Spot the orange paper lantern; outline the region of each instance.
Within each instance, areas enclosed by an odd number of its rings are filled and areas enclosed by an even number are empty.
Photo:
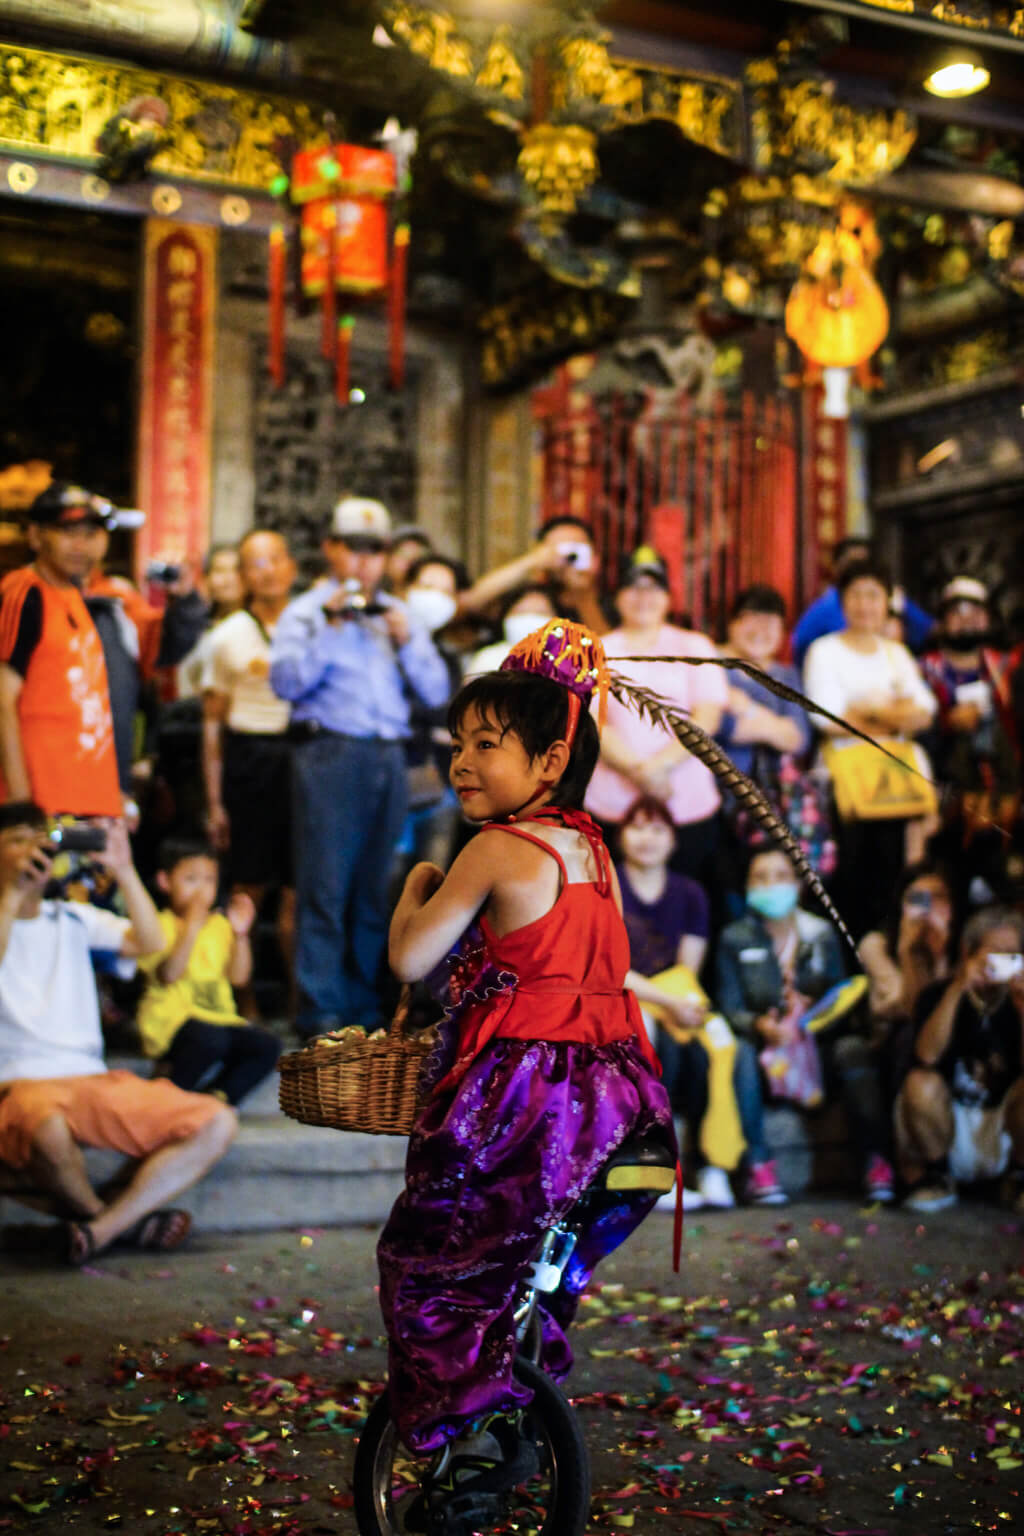
[[[786,304],[785,323],[787,333],[810,361],[823,367],[855,367],[869,359],[884,341],[889,329],[889,309],[878,285],[864,269],[846,268],[840,280],[801,278],[795,285]]]

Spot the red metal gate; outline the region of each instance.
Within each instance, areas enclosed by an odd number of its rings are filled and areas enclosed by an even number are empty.
[[[643,542],[651,542],[671,566],[674,611],[699,628],[713,630],[737,591],[753,582],[768,582],[781,592],[792,615],[799,591],[797,422],[788,401],[744,394],[734,406],[719,394],[709,412],[696,410],[690,395],[655,392],[594,397],[572,388],[564,368],[553,387],[537,392],[533,400],[542,457],[542,522],[561,514],[582,518],[590,527],[601,555],[605,585],[613,591],[622,557]]]

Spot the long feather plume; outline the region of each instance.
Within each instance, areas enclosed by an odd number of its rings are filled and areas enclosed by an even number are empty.
[[[857,737],[892,759],[904,770],[932,785],[942,800],[947,792],[947,787],[939,784],[891,752],[885,745],[851,723],[810,699],[806,695],[777,679],[753,663],[734,657],[721,657],[637,656],[633,657],[616,657],[616,661],[717,666],[729,670],[739,670],[758,682],[778,697],[800,705],[810,714],[814,714],[842,727],[847,734]],[[629,683],[628,678],[620,677],[620,682]]]
[[[609,692],[621,703],[674,735],[689,752],[707,766],[771,838],[781,845],[852,949],[856,954],[856,942],[793,834],[773,809],[757,785],[738,769],[721,747],[679,708],[654,691],[632,681],[616,671],[610,670]]]

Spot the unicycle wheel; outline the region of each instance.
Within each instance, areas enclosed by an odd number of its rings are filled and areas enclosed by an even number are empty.
[[[584,1536],[590,1511],[590,1469],[586,1446],[576,1415],[562,1392],[543,1371],[526,1359],[518,1358],[514,1368],[515,1378],[534,1393],[533,1400],[524,1413],[524,1431],[538,1447],[539,1470],[529,1480],[502,1498],[502,1508],[487,1525],[472,1524],[473,1531],[485,1536]],[[398,1438],[386,1393],[381,1396],[366,1419],[357,1447],[353,1482],[355,1515],[360,1536],[410,1536],[404,1520],[419,1491],[426,1460],[409,1454]]]

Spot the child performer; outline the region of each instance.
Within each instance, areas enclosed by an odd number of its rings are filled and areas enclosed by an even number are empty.
[[[425,977],[463,940],[450,980],[459,1032],[454,1062],[422,1111],[410,1139],[404,1188],[380,1240],[381,1303],[390,1343],[391,1408],[402,1439],[414,1453],[438,1453],[423,1484],[422,1529],[432,1529],[447,1492],[498,1491],[523,1481],[535,1467],[532,1447],[519,1436],[519,1419],[529,1395],[511,1376],[515,1353],[514,1298],[544,1231],[567,1214],[614,1151],[634,1133],[659,1138],[674,1152],[671,1111],[634,997],[623,988],[630,957],[617,880],[596,824],[580,808],[600,747],[589,698],[604,678],[603,649],[587,630],[558,618],[516,646],[498,671],[466,684],[449,708],[453,753],[450,778],[467,817],[482,827],[447,873],[422,862],[410,872],[390,930],[390,964],[404,981]],[[593,1266],[643,1220],[657,1198],[646,1192],[627,1193],[610,1231],[584,1233],[561,1291],[545,1300],[543,1365],[557,1379],[567,1374],[573,1360],[564,1333]]]
[[[170,1080],[181,1089],[215,1092],[234,1106],[274,1069],[281,1043],[268,1031],[248,1023],[237,1011],[232,988],[246,986],[252,973],[252,957],[249,933],[256,914],[252,899],[242,892],[231,897],[225,914],[212,912],[219,881],[218,859],[211,848],[202,841],[168,840],[160,848],[157,884],[167,896],[170,909],[159,913],[165,941],[162,950],[139,963],[150,978],[138,1012],[138,1028],[146,1055],[165,1058]]]

